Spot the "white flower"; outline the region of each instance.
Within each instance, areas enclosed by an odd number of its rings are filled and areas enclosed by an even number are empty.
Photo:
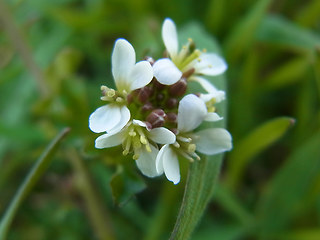
[[[110,134],[105,134],[97,138],[95,142],[95,147],[99,149],[103,148],[107,148],[115,146],[122,144],[124,149],[123,154],[126,155],[130,152],[134,152],[133,158],[135,159],[138,167],[143,174],[149,177],[154,177],[162,174],[158,172],[155,165],[156,157],[159,151],[155,145],[154,147],[154,143],[161,144],[173,144],[176,140],[175,134],[169,130],[163,127],[155,128],[151,130],[148,130],[146,125],[144,122],[137,120],[131,120],[127,125],[127,126],[120,131],[116,133]]]
[[[179,183],[180,179],[180,174],[178,158],[178,154],[179,154],[193,162],[193,158],[200,159],[195,151],[208,155],[212,155],[224,152],[230,150],[232,147],[232,139],[230,133],[226,130],[222,128],[212,128],[203,130],[193,133],[193,130],[197,128],[203,121],[217,121],[222,119],[217,113],[208,113],[205,103],[198,97],[192,94],[189,94],[182,98],[179,104],[178,111],[177,125],[178,131],[175,144],[167,144],[162,147],[157,156],[156,161],[156,167],[159,174],[164,172],[168,180],[172,181],[175,184]]]
[[[206,79],[202,79],[200,83],[198,78],[196,77],[202,75],[214,76],[223,73],[227,68],[227,64],[221,57],[214,53],[206,53],[194,48],[194,43],[190,38],[187,45],[183,46],[180,52],[178,51],[179,47],[176,27],[174,23],[171,19],[167,18],[164,22],[162,28],[162,38],[169,55],[171,59],[167,58],[161,59],[155,62],[153,66],[154,70],[154,75],[160,83],[168,85],[174,84],[176,82],[181,78],[183,73],[189,76],[188,80],[193,80],[198,82],[209,92],[206,87],[209,83]],[[206,85],[202,83],[206,81]]]
[[[135,50],[129,42],[124,39],[118,39],[115,44],[112,56],[112,72],[117,89],[117,91],[108,88],[102,85],[102,89],[106,95],[101,99],[111,102],[110,104],[97,108],[89,117],[89,128],[94,132],[98,133],[103,132],[112,133],[116,133],[122,129],[128,122],[131,116],[130,112],[126,105],[126,98],[129,93],[134,90],[145,86],[153,79],[153,70],[149,62],[145,61],[136,62]]]

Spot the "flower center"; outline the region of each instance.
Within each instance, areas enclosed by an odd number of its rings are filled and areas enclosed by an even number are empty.
[[[103,85],[104,86],[101,86],[102,95],[101,100],[106,101],[111,103],[126,104],[127,102],[127,97],[128,93],[124,90],[121,92],[115,90]]]
[[[131,152],[134,152],[133,159],[137,160],[139,157],[139,151],[140,153],[142,147],[146,147],[144,148],[149,152],[151,152],[151,149],[150,144],[146,136],[146,132],[147,130],[145,128],[135,124],[130,123],[126,130],[125,135],[125,137],[123,143],[123,155],[127,155]]]
[[[195,161],[193,159],[200,160],[200,156],[195,153],[196,149],[196,144],[193,143],[193,139],[187,134],[178,134],[176,138],[176,143],[172,145],[175,147],[175,151],[179,154],[187,159],[191,162]]]

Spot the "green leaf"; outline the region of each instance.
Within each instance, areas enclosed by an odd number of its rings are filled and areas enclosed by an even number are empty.
[[[255,3],[245,17],[239,21],[231,32],[227,40],[225,47],[227,53],[228,59],[233,61],[243,54],[244,54],[247,48],[251,46],[254,40],[255,31],[256,32],[272,1],[270,0],[260,0]]]
[[[300,80],[302,81],[303,80],[307,70],[310,65],[310,64],[305,57],[299,57],[291,60],[281,65],[269,75],[260,87],[261,89],[266,90],[272,90],[280,88],[285,87],[296,82]]]
[[[121,165],[119,165],[116,172],[112,177],[110,184],[112,192],[113,199],[115,204],[121,206],[122,206],[126,203],[136,194],[142,191],[146,188],[146,185],[142,178],[136,173],[125,168]]]
[[[284,135],[289,128],[294,123],[294,119],[287,117],[281,117],[272,120],[265,123],[261,126],[254,130],[246,137],[239,142],[232,151],[229,156],[229,172],[227,181],[227,185],[233,188],[238,184],[245,168],[253,157],[260,153]]]
[[[284,233],[278,234],[274,237],[274,239],[279,240],[319,240],[320,238],[320,230],[319,228],[315,228],[313,229],[307,229],[295,230],[291,232]]]
[[[182,239],[184,240],[189,239],[197,224],[201,218],[212,195],[215,184],[219,175],[222,161],[222,154],[211,156],[201,156],[201,160],[190,164],[186,186],[183,199],[178,217],[170,239]],[[179,35],[180,42],[185,42],[189,36],[192,38],[196,44],[197,48],[206,48],[210,52],[218,52],[219,46],[197,23],[191,23],[184,28]],[[212,83],[216,85],[220,89],[225,90],[225,80],[223,76],[218,76],[220,77],[211,78]],[[225,117],[226,104],[226,100],[219,105],[220,114]],[[222,121],[214,126],[225,127],[225,121]]]
[[[10,226],[13,219],[20,205],[30,192],[39,179],[43,174],[47,168],[53,156],[57,149],[59,144],[67,134],[70,130],[69,128],[65,128],[65,129],[61,131],[59,135],[53,140],[40,157],[35,164],[18,190],[3,217],[0,224],[0,240],[5,240]]]
[[[296,216],[306,211],[304,201],[305,197],[312,191],[314,187],[319,182],[320,163],[319,159],[320,153],[319,142],[320,144],[320,134],[319,132],[312,137],[312,138],[304,140],[304,144],[297,148],[286,161],[282,168],[279,169],[267,187],[267,191],[262,195],[258,203],[257,214],[258,235],[260,235],[261,239],[268,239],[279,231],[283,231]]]
[[[313,51],[320,47],[320,35],[307,29],[301,27],[289,21],[282,17],[270,15],[263,20],[259,29],[257,32],[256,37],[258,41],[270,43],[280,45],[287,49],[292,49],[296,51],[308,52]]]

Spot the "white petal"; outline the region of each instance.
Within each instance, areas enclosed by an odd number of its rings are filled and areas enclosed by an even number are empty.
[[[132,46],[127,40],[123,39],[118,39],[115,44],[112,55],[112,73],[118,90],[123,90],[123,89],[127,90],[127,89],[130,85],[131,84],[127,82],[129,80],[128,77],[131,71],[135,64],[136,59],[135,52],[134,48]]]
[[[131,91],[136,89],[141,88],[145,86],[152,80],[153,76],[153,69],[149,62],[145,61],[140,61],[133,67],[128,79],[131,83],[130,89]]]
[[[150,131],[148,137],[153,141],[156,143],[161,144],[171,144],[175,142],[176,141],[176,137],[175,134],[166,128],[162,127],[157,127],[159,128],[155,128]]]
[[[206,121],[213,122],[219,121],[223,119],[223,117],[220,117],[217,113],[213,112],[209,112],[206,116],[204,120]]]
[[[147,127],[146,123],[139,120],[133,119],[133,123],[134,125],[138,125],[142,127],[146,127],[145,128]]]
[[[171,19],[167,18],[166,18],[162,26],[162,38],[164,42],[165,46],[171,57],[175,57],[177,55],[178,51],[178,39],[177,32],[175,24]]]
[[[110,104],[98,108],[90,115],[89,120],[89,128],[94,132],[98,133],[106,131],[110,131],[113,127],[119,123],[121,117],[120,108],[118,105],[114,104]]]
[[[195,72],[196,73],[202,74],[206,75],[213,76],[221,74],[226,71],[227,67],[227,65],[223,58],[222,58],[216,54],[212,53],[202,53],[200,57],[201,60],[196,62],[195,66],[194,64]]]
[[[198,151],[201,153],[208,155],[212,155],[224,152],[232,149],[232,138],[229,132],[226,130],[222,128],[212,128],[210,129],[206,129],[198,132],[194,134],[198,137],[195,137],[194,139],[196,146],[196,151]]]
[[[118,132],[123,129],[124,126],[129,122],[131,114],[130,115],[130,111],[126,106],[122,106],[120,109],[120,116],[121,114],[120,120],[117,125],[116,125],[107,133],[114,134]]]
[[[171,148],[169,145],[165,150],[162,155],[163,169],[166,176],[168,180],[174,182],[172,183],[176,184],[180,182],[180,174],[179,163],[178,158],[176,154]]]
[[[182,98],[182,99],[179,104],[178,111],[177,122],[178,120],[178,130],[181,132],[187,132],[191,131],[199,126],[207,115],[207,109],[205,103],[198,97],[192,94],[189,94]]]
[[[170,144],[165,144],[160,150],[157,155],[156,160],[156,169],[159,174],[162,174],[163,172],[163,158],[164,160],[163,156],[167,149],[168,149],[169,145]]]
[[[144,149],[139,152],[139,157],[136,161],[136,164],[140,170],[145,176],[152,177],[158,176],[160,175],[156,169],[156,158],[159,151],[154,146],[150,145],[152,151],[150,152],[148,152],[145,150]]]
[[[225,99],[225,92],[221,90],[219,90],[212,84],[206,79],[201,77],[195,76],[193,76],[188,79],[191,80],[198,82],[209,94],[202,94],[201,93],[200,98],[206,102],[212,100],[210,99],[215,98],[216,102],[219,102]]]
[[[154,75],[159,82],[165,85],[171,85],[175,83],[181,78],[182,74],[182,73],[175,65],[171,60],[167,58],[163,58],[156,61],[153,66],[154,74]]]
[[[123,136],[124,134],[123,132],[119,132],[115,134],[105,134],[98,137],[95,141],[95,147],[99,149],[112,147],[121,144],[123,140]]]

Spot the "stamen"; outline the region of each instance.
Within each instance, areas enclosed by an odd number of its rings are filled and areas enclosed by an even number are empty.
[[[152,152],[151,148],[149,144],[148,143],[145,147],[148,152]]]
[[[149,144],[148,143],[148,141],[145,136],[140,136],[140,142],[145,145]]]
[[[120,97],[117,97],[116,100],[116,102],[120,103],[124,102],[124,99]]]
[[[177,148],[180,148],[180,144],[178,142],[174,142],[176,143],[173,143],[173,146]]]
[[[194,159],[190,157],[187,153],[182,150],[180,150],[179,153],[180,154],[184,157],[191,162],[194,162]]]
[[[134,130],[130,130],[132,131],[129,131],[128,135],[129,133],[129,136],[133,137],[136,136],[136,132]]]
[[[181,136],[177,136],[177,139],[183,142],[189,143],[193,140],[190,138],[183,137]]]
[[[136,154],[136,152],[133,156],[133,157],[134,160],[138,160],[139,158],[139,154]]]
[[[115,96],[115,92],[116,93],[114,89],[109,89],[106,93],[107,96],[111,98]]]
[[[194,144],[189,144],[187,150],[189,153],[194,153],[194,152],[196,149],[196,145]]]

